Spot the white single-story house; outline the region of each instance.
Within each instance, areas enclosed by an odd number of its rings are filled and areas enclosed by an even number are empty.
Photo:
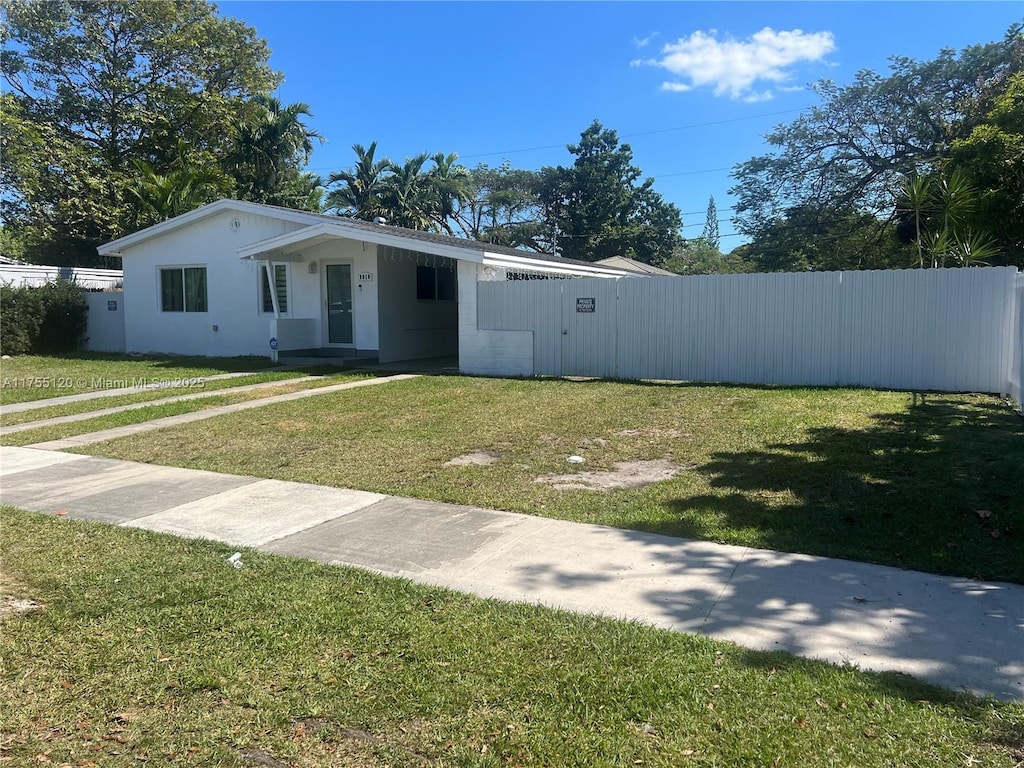
[[[503,356],[501,332],[479,331],[476,320],[477,282],[538,277],[623,277],[631,274],[622,269],[376,223],[225,199],[105,244],[97,249],[102,256],[121,256],[124,288],[125,352],[215,356],[261,355],[274,357],[331,354],[373,357],[385,362],[440,357],[473,358],[473,370],[486,371],[489,356]]]

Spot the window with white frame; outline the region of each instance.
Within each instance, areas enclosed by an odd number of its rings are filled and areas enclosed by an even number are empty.
[[[208,312],[207,289],[207,267],[184,267],[160,267],[160,281],[161,311],[166,312]]]
[[[281,264],[276,264],[272,266],[274,278],[273,290],[276,295],[280,313],[284,314],[288,312],[287,265]],[[261,264],[260,271],[260,277],[262,308],[264,313],[274,313],[273,298],[266,268]]]

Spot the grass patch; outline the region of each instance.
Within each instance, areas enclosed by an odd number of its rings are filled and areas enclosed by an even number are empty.
[[[229,766],[278,765],[302,766],[695,765],[1015,766],[1024,756],[1024,707],[958,695],[894,674],[872,674],[626,623],[471,597],[362,572],[246,550],[240,571],[224,562],[232,550],[224,545],[4,509],[0,531],[4,569],[36,608],[0,616],[0,715],[5,725],[0,755],[20,764],[43,762],[112,766],[191,764]]]
[[[58,356],[13,356],[3,360],[0,366],[0,403],[9,404],[83,393],[112,388],[123,388],[126,382],[150,383],[169,380],[198,378],[225,373],[265,369],[277,365],[264,357],[245,357],[217,358],[178,356],[133,356],[114,354],[80,352]]]
[[[236,403],[246,402],[294,392],[315,389],[361,378],[364,375],[348,373],[325,376],[313,381],[289,382],[286,378],[277,385],[244,392],[226,392],[196,399],[137,408],[130,410],[67,423],[30,429],[0,436],[0,445],[21,446],[85,434],[111,428],[141,423],[171,416],[202,411]],[[108,407],[108,403],[104,400],[100,402],[93,401],[93,408]]]
[[[1024,582],[1024,421],[991,396],[931,394],[923,404],[907,393],[849,389],[803,389],[424,377],[293,403],[92,446],[84,452],[139,461],[354,488],[771,549],[837,557],[978,578]],[[614,469],[617,462],[668,459],[680,467],[677,477],[640,488],[605,491],[556,489],[535,481],[542,475]],[[499,459],[486,466],[444,466],[451,458],[482,451]],[[568,455],[584,456],[584,465],[567,464]]]

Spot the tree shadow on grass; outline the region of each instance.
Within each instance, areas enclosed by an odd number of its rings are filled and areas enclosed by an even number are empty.
[[[993,401],[931,395],[926,400],[918,395],[907,411],[873,415],[873,423],[864,429],[809,428],[805,442],[773,444],[760,451],[718,453],[695,471],[706,474],[715,493],[671,499],[666,504],[668,516],[639,523],[638,528],[668,535],[710,539],[722,538],[720,527],[750,532],[747,542],[758,547],[860,560],[972,578],[1024,582],[1024,419]]]

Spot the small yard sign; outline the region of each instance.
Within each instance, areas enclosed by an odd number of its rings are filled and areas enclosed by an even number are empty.
[[[596,309],[596,298],[576,298],[576,313],[594,313]]]

